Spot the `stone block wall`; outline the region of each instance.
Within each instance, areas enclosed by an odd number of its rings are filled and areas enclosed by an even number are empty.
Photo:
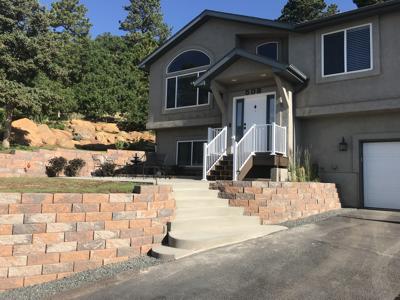
[[[166,225],[175,215],[175,202],[170,186],[141,186],[136,188],[135,194],[40,194],[0,193],[0,290],[4,290],[27,286],[59,279],[75,273],[113,263],[121,262],[142,255],[146,255],[154,245],[159,245],[166,235]]]
[[[341,205],[337,189],[335,184],[327,183],[296,183],[288,182],[246,181],[239,182],[225,181],[211,183],[210,188],[219,190],[219,197],[225,199],[229,199],[230,206],[240,207],[244,207],[244,214],[250,216],[259,216],[261,224],[278,224],[283,222],[296,220],[332,210],[340,209]]]
[[[114,150],[109,150],[105,152],[74,150],[63,149],[49,150],[41,149],[37,151],[21,151],[17,150],[14,154],[10,154],[0,153],[0,177],[46,177],[45,168],[48,161],[52,158],[61,156],[69,160],[77,158],[83,159],[86,163],[85,167],[81,171],[81,176],[90,176],[95,169],[95,163],[93,157],[98,155],[102,155],[113,160],[117,165],[122,166],[127,164],[132,157],[136,154],[140,157],[144,156],[144,152],[140,151]]]

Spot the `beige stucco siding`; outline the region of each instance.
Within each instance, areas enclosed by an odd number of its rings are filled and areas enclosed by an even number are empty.
[[[362,207],[360,191],[360,145],[362,141],[371,140],[400,140],[400,112],[392,112],[390,113],[348,115],[309,119],[300,121],[299,132],[300,143],[303,148],[307,148],[311,150],[313,162],[319,164],[319,171],[321,179],[326,182],[334,182],[339,184],[343,202],[346,206],[355,207]],[[348,151],[344,152],[339,152],[339,146],[343,136],[349,146]]]

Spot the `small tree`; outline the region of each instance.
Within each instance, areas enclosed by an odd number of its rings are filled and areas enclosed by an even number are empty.
[[[293,23],[300,23],[317,19],[323,17],[333,15],[339,12],[338,6],[336,4],[332,4],[328,6],[324,0],[288,0],[287,4],[286,4],[282,10],[282,15],[277,19],[282,22]]]
[[[387,1],[389,0],[354,0],[352,1],[356,4],[358,8],[371,5],[382,3]]]

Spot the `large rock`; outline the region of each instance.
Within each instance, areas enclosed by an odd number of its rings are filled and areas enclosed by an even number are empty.
[[[118,124],[112,123],[98,123],[95,125],[96,131],[102,131],[107,133],[118,134],[120,131],[117,125]]]
[[[78,136],[83,139],[88,140],[94,140],[95,138],[96,133],[96,129],[94,124],[88,121],[78,120],[71,120],[70,123],[70,128],[71,128],[74,135]]]
[[[103,144],[105,145],[114,144],[116,140],[116,135],[105,132],[97,132],[95,136],[95,137],[97,144]]]
[[[24,118],[12,122],[13,138],[16,143],[35,147],[39,147],[43,146],[42,138],[38,134],[38,128],[36,124],[32,121],[26,118]]]
[[[54,134],[52,130],[45,124],[41,124],[37,126],[37,134],[41,139],[43,144],[52,146],[57,145],[57,138]]]

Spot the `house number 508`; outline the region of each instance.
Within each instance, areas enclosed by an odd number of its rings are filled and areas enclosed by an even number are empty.
[[[260,94],[261,92],[261,88],[257,88],[255,89],[251,89],[245,90],[245,94],[248,95]]]

